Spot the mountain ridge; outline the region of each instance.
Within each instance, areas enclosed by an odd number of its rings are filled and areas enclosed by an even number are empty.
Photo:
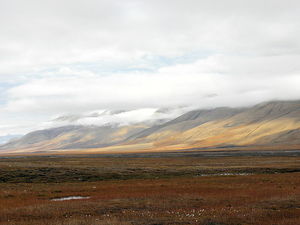
[[[202,109],[190,111],[176,118],[160,124],[152,126],[146,125],[142,123],[138,124],[123,126],[68,126],[32,132],[18,139],[1,146],[0,150],[24,152],[29,151],[33,152],[42,151],[54,151],[74,149],[85,151],[87,149],[100,149],[108,147],[123,149],[134,148],[145,148],[149,150],[172,149],[198,148],[236,146],[269,146],[294,145],[300,145],[300,100],[293,101],[274,101],[262,103],[250,107],[238,108],[222,107],[211,109]]]

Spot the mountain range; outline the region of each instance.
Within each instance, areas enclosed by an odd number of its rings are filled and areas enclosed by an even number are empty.
[[[9,141],[13,139],[19,138],[23,135],[13,135],[7,134],[9,135],[0,136],[0,145],[3,144],[4,144]]]
[[[35,131],[0,146],[0,152],[71,152],[75,151],[84,152],[119,151],[137,151],[141,150],[150,151],[200,148],[223,148],[250,147],[294,147],[300,146],[300,101],[271,101],[273,102],[262,103],[251,107],[237,108],[222,107],[220,108],[196,110],[188,112],[174,119],[153,124],[140,122],[135,124],[127,125],[105,125],[101,126],[91,125],[71,125]]]

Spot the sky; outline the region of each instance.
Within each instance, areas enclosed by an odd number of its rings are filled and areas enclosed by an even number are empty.
[[[11,134],[22,134],[34,130],[63,125],[67,123],[100,125],[114,122],[126,124],[144,121],[171,119],[193,108],[236,107],[247,106],[270,100],[291,100],[300,99],[300,0],[225,0],[128,0],[124,1],[108,0],[0,0],[0,136]]]

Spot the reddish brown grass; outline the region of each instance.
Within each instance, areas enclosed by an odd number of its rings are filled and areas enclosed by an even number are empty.
[[[11,225],[51,225],[79,225],[93,224],[97,225],[108,224],[132,225],[139,224],[183,224],[224,225],[251,224],[256,225],[293,225],[300,224],[300,173],[283,173],[281,174],[258,174],[246,176],[179,177],[151,179],[137,179],[93,182],[61,183],[0,183],[0,224]],[[207,159],[206,165],[204,159],[185,159],[184,163],[178,159],[176,160],[180,168],[199,163],[206,166],[220,165],[221,159]],[[58,202],[49,201],[53,198],[78,195],[92,197],[89,199]],[[158,158],[149,160],[134,160],[136,164],[145,167],[152,167],[154,162],[162,162]],[[243,159],[225,159],[222,161],[233,167],[242,167]],[[290,166],[295,167],[294,160],[285,158],[286,164],[278,163],[283,167]],[[265,159],[265,165],[272,165],[280,159]],[[67,165],[86,166],[84,159],[81,165],[73,161]],[[263,162],[258,159],[257,163],[251,162],[255,168]],[[127,168],[125,164],[130,164],[130,160],[118,166]],[[170,162],[166,162],[159,167],[167,166]],[[87,164],[95,166],[94,161]],[[103,160],[108,163],[109,159]]]

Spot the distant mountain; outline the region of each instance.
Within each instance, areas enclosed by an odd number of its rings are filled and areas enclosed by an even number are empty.
[[[23,135],[3,135],[5,136],[0,136],[0,144],[5,144],[5,143],[10,141],[10,140],[18,138],[22,136]]]
[[[223,148],[235,146],[283,146],[300,145],[300,101],[274,101],[256,105],[252,107],[244,108],[229,108],[225,107],[205,110],[196,110],[188,112],[172,120],[165,122],[158,123],[158,125],[148,125],[141,123],[133,125],[121,126],[67,126],[32,132],[17,140],[12,141],[6,144],[1,147],[2,151],[42,151],[74,149],[82,149],[82,151],[87,151],[92,148],[95,151],[114,149],[124,150],[137,149],[157,150],[174,149],[201,148],[214,147]]]
[[[177,132],[181,133],[182,132],[201,125],[207,122],[215,120],[228,118],[238,113],[243,111],[243,109],[237,109],[227,108],[219,108],[207,110],[197,110],[191,111],[175,119],[160,125],[151,127],[147,129],[128,138],[128,140],[134,140],[142,138],[148,137],[152,134],[158,133],[161,134],[164,132],[168,133],[169,132]]]
[[[1,146],[1,149],[15,149],[13,150],[26,149],[32,151],[43,151],[61,149],[75,149],[88,148],[103,147],[118,144],[129,136],[146,128],[144,125],[125,126],[121,127],[106,125],[108,126],[67,126],[42,130],[35,131],[28,134],[17,140],[14,140],[5,144]]]
[[[255,145],[286,145],[291,143],[296,144],[300,144],[300,136],[297,136],[300,125],[300,101],[277,101],[257,105],[253,107],[240,109],[222,108],[218,108],[211,110],[200,110],[187,113],[154,129],[152,128],[128,138],[131,143],[151,142],[157,148],[168,148],[172,147],[177,148],[204,147],[236,146]]]

